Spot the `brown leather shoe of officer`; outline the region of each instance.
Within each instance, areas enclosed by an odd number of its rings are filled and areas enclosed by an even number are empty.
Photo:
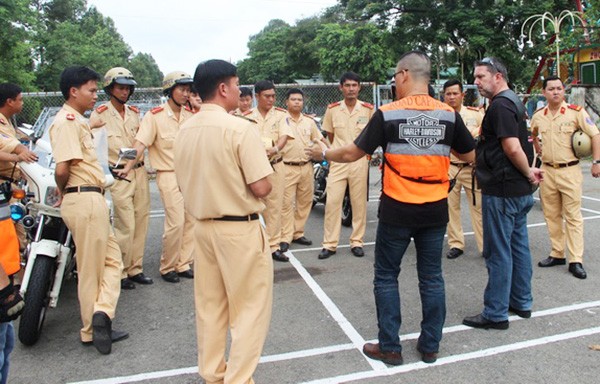
[[[363,347],[363,353],[367,356],[372,359],[381,361],[387,364],[394,365],[403,365],[403,358],[401,352],[385,352],[381,351],[379,347],[379,343],[366,343]]]

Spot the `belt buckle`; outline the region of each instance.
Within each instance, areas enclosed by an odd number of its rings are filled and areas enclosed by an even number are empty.
[[[552,164],[553,168],[557,169],[561,167],[561,164],[555,163]]]

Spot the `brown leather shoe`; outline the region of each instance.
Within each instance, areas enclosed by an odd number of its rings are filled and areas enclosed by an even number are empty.
[[[363,353],[367,356],[372,359],[381,361],[387,364],[394,365],[403,365],[403,360],[401,352],[384,352],[380,351],[379,347],[379,343],[374,344],[372,343],[366,343],[363,347]]]
[[[416,350],[421,354],[421,358],[423,362],[430,364],[436,362],[438,354],[437,352],[423,352],[419,344],[417,344]]]

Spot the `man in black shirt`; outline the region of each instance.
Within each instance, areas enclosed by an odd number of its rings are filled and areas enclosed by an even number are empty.
[[[483,255],[486,261],[489,278],[484,294],[484,309],[481,314],[464,318],[463,324],[478,328],[508,329],[508,310],[522,317],[527,318],[531,316],[532,295],[531,290],[532,263],[528,240],[526,216],[533,205],[532,184],[537,184],[543,179],[542,170],[530,167],[533,156],[532,144],[528,142],[525,108],[513,91],[509,89],[506,68],[497,58],[486,58],[475,63],[474,77],[479,93],[492,100],[482,123],[482,131],[477,148],[476,174],[482,193]]]
[[[448,173],[451,149],[462,161],[473,162],[474,140],[457,112],[446,104],[434,99],[428,95],[428,85],[430,77],[430,59],[422,53],[414,51],[403,55],[398,62],[395,75],[398,100],[378,109],[355,142],[342,147],[321,152],[315,148],[306,150],[315,159],[342,162],[352,162],[381,146],[384,150],[383,187],[379,209],[379,220],[375,250],[374,290],[377,312],[379,331],[377,344],[366,343],[362,351],[369,357],[397,366],[403,362],[399,337],[401,318],[398,279],[402,258],[413,237],[417,252],[417,268],[423,316],[417,347],[425,363],[436,362],[446,313],[444,281],[442,274],[441,261],[444,236],[448,219],[447,199],[449,187]]]

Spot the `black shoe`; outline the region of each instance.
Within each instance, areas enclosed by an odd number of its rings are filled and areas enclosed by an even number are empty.
[[[180,279],[178,275],[175,271],[171,271],[167,273],[162,275],[161,274],[162,279],[168,282],[172,283],[176,283],[180,282]]]
[[[352,247],[351,250],[352,254],[357,257],[362,257],[365,255],[362,247],[356,246],[358,247]]]
[[[93,314],[92,322],[93,336],[93,344],[96,349],[102,354],[106,355],[111,353],[112,341],[111,337],[112,333],[111,326],[111,320],[106,313],[99,311]]]
[[[135,285],[132,281],[127,278],[123,278],[122,280],[121,278],[121,289],[126,290],[128,290],[135,289]]]
[[[142,273],[140,273],[133,276],[128,277],[128,279],[142,285],[148,285],[153,284],[153,282],[152,278],[146,276]]]
[[[188,269],[188,270],[181,272],[177,272],[177,275],[181,277],[189,279],[193,279],[194,278],[194,274],[192,269]]]
[[[130,336],[127,332],[115,330],[111,330],[111,339],[112,343],[127,339]],[[93,345],[93,341],[86,341],[88,342],[81,341],[82,345],[86,346],[90,346]]]
[[[281,250],[277,250],[271,254],[273,259],[274,260],[282,262],[288,262],[289,260],[289,259],[286,255],[281,252]]]
[[[298,244],[308,246],[312,245],[312,241],[308,239],[304,236],[303,236],[296,239],[293,239],[292,242]]]
[[[456,248],[452,248],[447,252],[446,257],[449,259],[455,259],[462,255],[464,253],[463,250]]]
[[[531,310],[520,310],[515,308],[511,306],[509,306],[508,310],[513,313],[522,318],[530,318],[531,316]]]
[[[538,266],[541,267],[550,267],[558,265],[565,265],[567,261],[563,258],[557,258],[550,256],[545,259],[539,262],[538,261]]]
[[[568,268],[569,272],[573,274],[576,278],[582,279],[586,279],[587,275],[581,263],[569,263],[569,267]]]
[[[280,245],[280,251],[284,253],[288,251],[289,249],[290,244],[286,242],[281,242]]]
[[[318,259],[326,259],[335,254],[337,252],[335,251],[329,250],[325,248],[324,247],[320,253],[319,252]]]
[[[464,325],[469,326],[475,328],[490,329],[490,328],[494,329],[505,330],[509,328],[509,324],[508,320],[497,322],[492,321],[487,319],[480,314],[478,315],[464,318],[463,323]]]

